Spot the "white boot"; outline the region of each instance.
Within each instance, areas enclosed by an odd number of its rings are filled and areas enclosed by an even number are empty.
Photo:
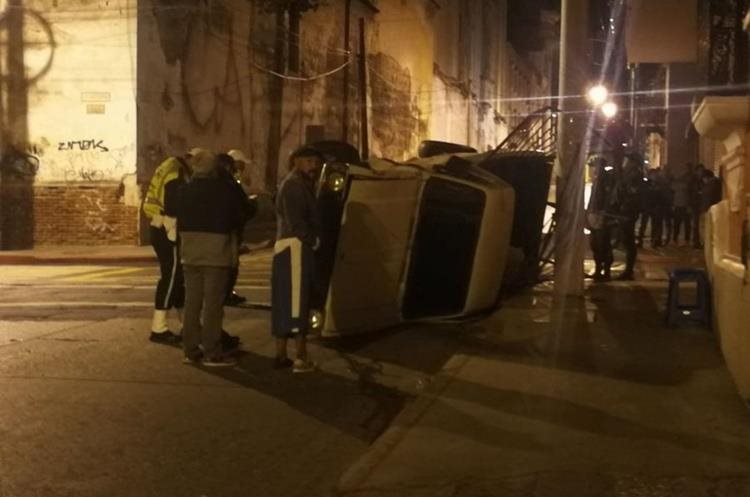
[[[167,311],[163,310],[155,309],[152,320],[151,331],[157,333],[162,333],[169,330],[167,318]]]

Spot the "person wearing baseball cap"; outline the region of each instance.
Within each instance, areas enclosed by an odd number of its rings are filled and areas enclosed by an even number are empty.
[[[239,250],[242,246],[242,239],[245,223],[255,214],[256,206],[249,198],[242,186],[239,178],[240,178],[248,160],[242,151],[234,149],[226,153],[217,155],[218,174],[223,179],[231,186],[234,195],[237,197],[238,205],[242,206],[241,215],[241,226],[237,234],[238,254],[243,253]],[[232,306],[237,306],[245,303],[247,299],[234,290],[237,280],[239,272],[239,257],[235,265],[230,272],[230,274],[225,301],[225,305]]]

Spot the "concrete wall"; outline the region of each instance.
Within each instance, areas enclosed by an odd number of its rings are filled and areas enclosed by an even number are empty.
[[[750,252],[742,242],[743,229],[747,230],[750,214],[750,164],[750,135],[747,118],[750,101],[746,96],[730,97],[706,97],[693,115],[693,122],[704,140],[715,140],[720,146],[709,147],[716,153],[714,162],[706,165],[723,179],[723,200],[712,207],[706,216],[705,255],[712,284],[715,324],[720,338],[722,351],[728,367],[742,397],[750,403],[750,302],[750,268],[747,258]]]
[[[430,133],[433,139],[466,143],[480,150],[491,148],[500,143],[514,127],[520,123],[526,115],[550,103],[551,84],[550,77],[554,53],[548,50],[520,55],[508,40],[508,0],[479,0],[470,2],[445,2],[437,13],[435,22],[436,42]]]
[[[4,175],[3,248],[21,248],[37,244],[58,243],[66,232],[79,243],[134,243],[137,226],[135,214],[137,200],[130,192],[136,170],[136,108],[135,104],[136,30],[136,0],[69,0],[62,2],[51,0],[12,0],[8,5],[4,20],[20,15],[21,28],[15,30],[5,21],[3,28],[10,36],[8,51],[24,69],[5,66],[2,72],[19,81],[5,85],[2,127],[4,137],[3,154],[22,153],[39,166],[33,182],[25,185],[20,180]],[[84,189],[92,200],[95,214],[88,214],[89,209],[74,206],[73,201]]]
[[[250,24],[253,14],[249,3],[241,0],[202,2],[155,0],[140,0],[138,14],[138,178],[141,185],[148,182],[155,168],[166,156],[185,153],[191,147],[204,147],[219,151],[240,148],[250,153],[250,138],[253,126],[251,84],[254,75],[249,66],[250,54]]]
[[[741,396],[750,404],[750,334],[747,323],[750,322],[750,270],[730,254],[730,214],[728,201],[724,201],[713,207],[707,216],[705,248],[707,261],[712,280],[714,311],[722,352]]]
[[[507,41],[507,0],[380,0],[375,3],[351,0],[349,53],[344,48],[345,1],[327,2],[302,14],[298,36],[293,33],[289,16],[278,18],[261,3],[242,0],[6,0],[27,7],[26,23],[3,21],[10,45],[28,68],[26,77],[13,77],[3,88],[9,103],[3,107],[4,148],[40,164],[34,181],[3,178],[2,234],[4,247],[50,243],[144,243],[147,231],[139,213],[141,199],[155,168],[169,155],[181,154],[191,147],[204,147],[219,151],[242,148],[253,161],[244,178],[253,190],[273,190],[287,172],[287,157],[293,149],[311,139],[344,139],[361,147],[360,102],[367,102],[370,155],[403,160],[415,155],[419,143],[428,138],[467,143],[481,149],[496,146],[527,112],[541,106],[514,97],[549,93],[549,82],[540,75],[536,54],[518,55]],[[360,95],[358,19],[366,23],[367,95]],[[294,45],[298,45],[300,64],[296,69],[289,62]],[[4,74],[23,74],[17,70],[0,66]]]

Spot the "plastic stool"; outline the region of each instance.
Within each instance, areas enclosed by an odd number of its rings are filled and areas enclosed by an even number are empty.
[[[690,268],[678,268],[670,272],[666,322],[667,326],[675,326],[683,322],[699,322],[707,326],[711,324],[711,301],[709,280],[704,270]],[[681,283],[696,282],[696,296],[695,303],[690,305],[681,305],[679,296]]]

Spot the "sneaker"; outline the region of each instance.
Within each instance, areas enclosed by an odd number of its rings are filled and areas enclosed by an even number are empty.
[[[317,365],[314,362],[307,360],[296,359],[293,363],[293,373],[306,373],[315,371],[317,369]]]
[[[222,330],[221,335],[221,343],[223,351],[229,351],[234,350],[238,348],[241,340],[238,336],[233,336],[224,330]]]
[[[273,369],[285,369],[293,366],[294,362],[287,357],[275,357],[273,361]]]
[[[209,358],[204,358],[202,362],[203,366],[210,367],[232,367],[237,365],[237,359],[233,357],[225,355]]]
[[[168,330],[163,332],[156,332],[152,331],[149,338],[151,342],[166,344],[176,344],[180,343],[182,338],[181,335],[172,332]]]
[[[246,302],[247,298],[240,295],[233,291],[225,300],[224,305],[229,306],[237,306],[242,304]]]
[[[203,356],[202,352],[198,351],[197,352],[189,354],[184,355],[182,360],[183,364],[193,365],[197,365],[201,363]]]

